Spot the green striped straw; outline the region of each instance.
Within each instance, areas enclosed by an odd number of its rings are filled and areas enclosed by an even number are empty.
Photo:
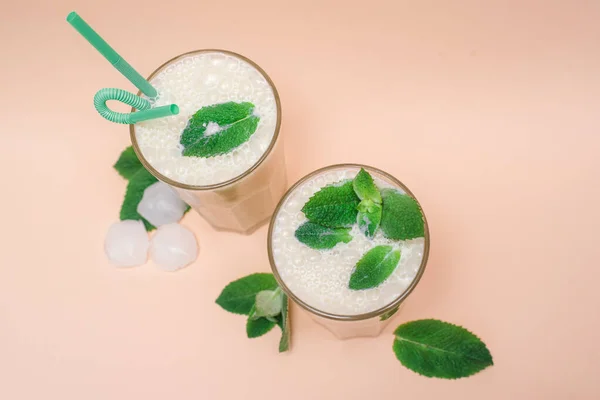
[[[129,124],[146,120],[178,114],[179,110],[175,104],[155,108],[151,109],[150,101],[140,98],[126,91],[119,89],[106,88],[97,92],[94,99],[94,103],[97,110],[102,116],[112,122]],[[154,98],[158,95],[156,89],[145,79],[128,63],[74,11],[67,16],[67,21],[93,46],[120,72],[144,94],[150,98]],[[117,113],[110,110],[105,103],[110,100],[115,100],[123,102],[137,109],[144,110],[133,113]]]

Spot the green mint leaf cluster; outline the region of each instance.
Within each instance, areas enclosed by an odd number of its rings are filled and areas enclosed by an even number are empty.
[[[296,230],[295,237],[301,242],[314,249],[332,249],[339,242],[348,243],[353,239],[350,233],[350,228],[331,228],[320,225],[310,221],[307,221]]]
[[[234,313],[248,316],[246,323],[246,331],[248,338],[256,338],[268,333],[275,325],[279,325],[282,330],[282,336],[280,344],[280,352],[287,351],[289,347],[289,340],[290,334],[288,316],[288,298],[281,290],[272,274],[268,273],[255,273],[232,282],[225,287],[215,302],[227,311]],[[281,343],[286,343],[283,347]]]
[[[113,167],[121,176],[129,181],[119,215],[121,220],[139,220],[143,222],[147,231],[151,231],[157,229],[139,214],[137,210],[138,205],[142,198],[145,190],[151,185],[158,181],[158,180],[144,168],[131,146],[128,146],[121,154],[119,158]],[[191,209],[188,205],[186,212]]]
[[[470,376],[488,367],[493,365],[493,359],[486,345],[475,335],[462,327],[449,323],[433,319],[425,319],[410,322],[400,325],[394,332],[395,337],[393,349],[399,361],[407,368],[423,376],[450,379],[455,379]]]
[[[355,269],[350,278],[349,284],[349,288],[353,290],[359,290],[372,288],[378,286],[389,277],[398,265],[401,255],[400,250],[396,249],[393,246],[381,245],[373,248],[366,253],[357,263]]]
[[[228,153],[248,141],[257,129],[260,117],[254,114],[255,105],[248,102],[240,103],[228,102],[204,107],[197,111],[190,119],[180,138],[180,144],[184,147],[183,156],[202,157],[207,158]]]
[[[424,220],[419,205],[413,198],[394,189],[384,189],[380,192],[373,177],[362,167],[353,180],[348,180],[325,186],[315,193],[303,207],[302,211],[308,220],[296,230],[295,237],[302,243],[314,249],[322,250],[331,249],[339,243],[349,243],[352,239],[350,232],[352,225],[357,224],[360,231],[368,238],[373,239],[378,229],[381,229],[384,237],[394,240],[405,240],[424,236]],[[399,263],[401,252],[391,246],[377,246],[366,253],[357,264],[349,282],[349,288],[355,290],[370,289],[383,283],[393,272]]]

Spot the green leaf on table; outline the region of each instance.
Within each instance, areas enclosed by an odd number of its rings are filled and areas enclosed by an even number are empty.
[[[254,112],[255,108],[254,104],[247,102],[242,103],[228,102],[204,107],[197,111],[191,118],[180,139],[180,144],[184,146],[183,156],[203,157],[207,158],[227,153],[233,150],[249,140],[256,130],[260,119]]]
[[[353,187],[355,192],[360,200],[370,200],[375,203],[380,204],[382,203],[381,195],[379,190],[375,184],[373,179],[371,175],[363,168],[361,169],[354,179],[353,182]]]
[[[449,323],[433,319],[426,319],[409,322],[401,325],[394,331],[395,337],[393,349],[399,361],[406,367],[419,374],[429,377],[452,379],[467,377],[493,365],[493,359],[486,345],[475,335],[462,327]]]
[[[415,199],[394,189],[385,189],[381,191],[383,203],[382,217],[381,222],[381,227],[384,237],[395,240],[408,240],[424,236],[424,221],[421,209],[419,205]]]
[[[330,228],[351,227],[356,221],[357,212],[357,207],[360,201],[353,188],[353,184],[351,180],[347,180],[331,185],[325,186],[313,195],[301,210],[310,221]]]
[[[281,314],[279,317],[278,324],[280,325],[282,332],[282,336],[280,340],[279,347],[279,352],[284,352],[289,350],[291,338],[291,331],[289,313],[289,301],[288,296],[284,294],[282,298],[282,305]]]
[[[273,274],[267,273],[255,273],[239,279],[228,284],[223,290],[215,302],[227,311],[238,314],[248,315],[255,303],[256,295],[263,290],[274,290],[278,287]]]
[[[373,238],[380,224],[382,216],[382,206],[368,199],[364,199],[358,206],[357,222],[360,230],[366,237]]]
[[[256,317],[255,311],[255,307],[253,306],[249,314],[246,325],[246,332],[248,338],[254,338],[259,337],[269,332],[277,323],[263,317]]]
[[[295,232],[295,237],[304,244],[314,249],[332,249],[339,242],[348,243],[352,240],[352,236],[350,233],[350,228],[330,228],[308,221],[307,221],[298,228]]]
[[[120,211],[120,220],[139,220],[143,222],[147,231],[151,231],[155,229],[155,227],[138,213],[137,208],[142,198],[146,188],[158,181],[158,179],[148,172],[145,168],[141,168],[131,177],[127,186],[126,193]]]
[[[128,146],[121,154],[114,167],[121,176],[129,181],[119,215],[121,220],[139,220],[143,222],[147,231],[151,231],[155,229],[153,225],[141,216],[137,211],[137,207],[143,196],[145,190],[151,185],[159,181],[145,169],[134,152],[133,147]],[[184,213],[187,213],[190,209],[189,204]]]
[[[257,293],[255,300],[255,311],[254,316],[255,318],[264,317],[268,319],[272,319],[281,313],[282,309],[282,299],[283,293],[279,287],[274,290],[264,290]]]
[[[353,290],[362,290],[376,287],[385,281],[392,273],[398,265],[401,255],[400,250],[396,249],[392,246],[386,245],[381,245],[373,248],[366,253],[357,263],[355,269],[350,278],[349,284],[349,288]]]
[[[129,145],[122,153],[117,161],[113,166],[120,175],[124,178],[128,180],[132,178],[138,171],[144,168],[134,151],[133,147]]]

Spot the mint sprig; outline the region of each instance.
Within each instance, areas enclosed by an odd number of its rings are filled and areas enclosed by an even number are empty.
[[[395,337],[393,349],[399,361],[407,368],[423,376],[450,379],[455,379],[470,376],[488,367],[493,365],[493,359],[486,345],[474,334],[462,327],[449,323],[433,319],[425,319],[410,322],[400,325],[394,332]]]
[[[330,249],[340,242],[347,243],[352,240],[352,236],[350,233],[350,228],[330,228],[308,221],[307,221],[298,228],[295,232],[295,237],[304,244],[314,249]]]
[[[197,111],[191,118],[180,139],[180,144],[184,146],[183,155],[197,157],[212,157],[230,152],[250,139],[258,127],[260,117],[254,114],[255,105],[248,102],[240,103],[228,102],[204,107]]]
[[[227,311],[248,316],[246,323],[246,333],[249,338],[259,337],[269,332],[275,325],[279,325],[282,330],[282,336],[279,347],[281,352],[288,350],[290,337],[288,306],[288,299],[278,286],[272,274],[266,273],[255,273],[232,282],[225,287],[215,302]]]
[[[138,205],[142,199],[145,190],[159,180],[144,168],[134,151],[132,146],[128,146],[121,154],[119,158],[113,167],[121,176],[129,181],[127,187],[125,196],[120,211],[120,220],[139,220],[143,222],[147,231],[151,231],[157,228],[139,214],[137,210]],[[189,205],[184,212],[187,213],[190,209]]]
[[[255,303],[256,295],[260,292],[266,290],[275,290],[278,286],[276,281],[273,275],[269,273],[255,273],[239,279],[228,284],[223,290],[215,302],[227,311],[238,314],[249,315],[251,310]]]
[[[302,211],[311,222],[327,227],[333,228],[350,227],[356,222],[357,211],[357,207],[360,201],[353,188],[353,184],[351,180],[347,180],[336,184],[325,186],[312,196],[302,209]]]
[[[373,248],[366,253],[357,263],[355,269],[350,278],[349,284],[349,288],[353,290],[358,290],[369,289],[377,286],[384,282],[392,273],[398,265],[401,255],[400,250],[396,249],[392,246],[385,245],[381,245]]]
[[[381,226],[384,237],[394,240],[408,240],[424,236],[424,219],[419,205],[415,199],[394,189],[384,189],[381,191],[383,203]]]

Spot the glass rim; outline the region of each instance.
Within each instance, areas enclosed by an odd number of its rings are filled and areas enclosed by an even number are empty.
[[[429,255],[430,241],[430,235],[427,220],[424,212],[418,200],[407,186],[393,176],[379,169],[367,165],[350,163],[341,163],[320,168],[306,175],[289,188],[280,200],[272,215],[269,226],[267,238],[268,257],[273,274],[278,284],[286,294],[290,298],[297,304],[308,312],[327,319],[339,321],[357,321],[364,320],[379,316],[388,312],[399,306],[410,294],[418,284],[425,270]],[[335,168],[364,168],[375,172],[383,176],[402,189],[417,202],[422,213],[424,224],[424,247],[422,260],[417,273],[407,288],[392,302],[376,310],[365,313],[353,315],[343,315],[326,312],[310,305],[298,298],[287,286],[279,274],[273,255],[272,242],[272,238],[275,221],[281,207],[293,191],[306,181],[322,173]]]
[[[145,159],[138,144],[135,132],[135,124],[129,124],[130,138],[135,153],[144,167],[154,176],[161,181],[173,186],[181,189],[202,191],[207,190],[212,190],[225,187],[233,184],[241,180],[250,174],[260,166],[268,157],[274,148],[280,133],[281,119],[281,104],[278,92],[273,82],[269,76],[258,64],[246,57],[237,53],[228,50],[216,49],[201,49],[180,54],[165,62],[147,77],[148,82],[171,64],[180,59],[193,55],[204,53],[221,53],[235,57],[244,61],[256,69],[265,79],[271,88],[275,99],[277,114],[277,118],[274,133],[268,147],[257,161],[249,168],[241,174],[223,182],[207,185],[192,185],[179,182],[165,176],[157,170]],[[136,95],[141,96],[141,90]],[[131,112],[135,112],[134,107]]]

